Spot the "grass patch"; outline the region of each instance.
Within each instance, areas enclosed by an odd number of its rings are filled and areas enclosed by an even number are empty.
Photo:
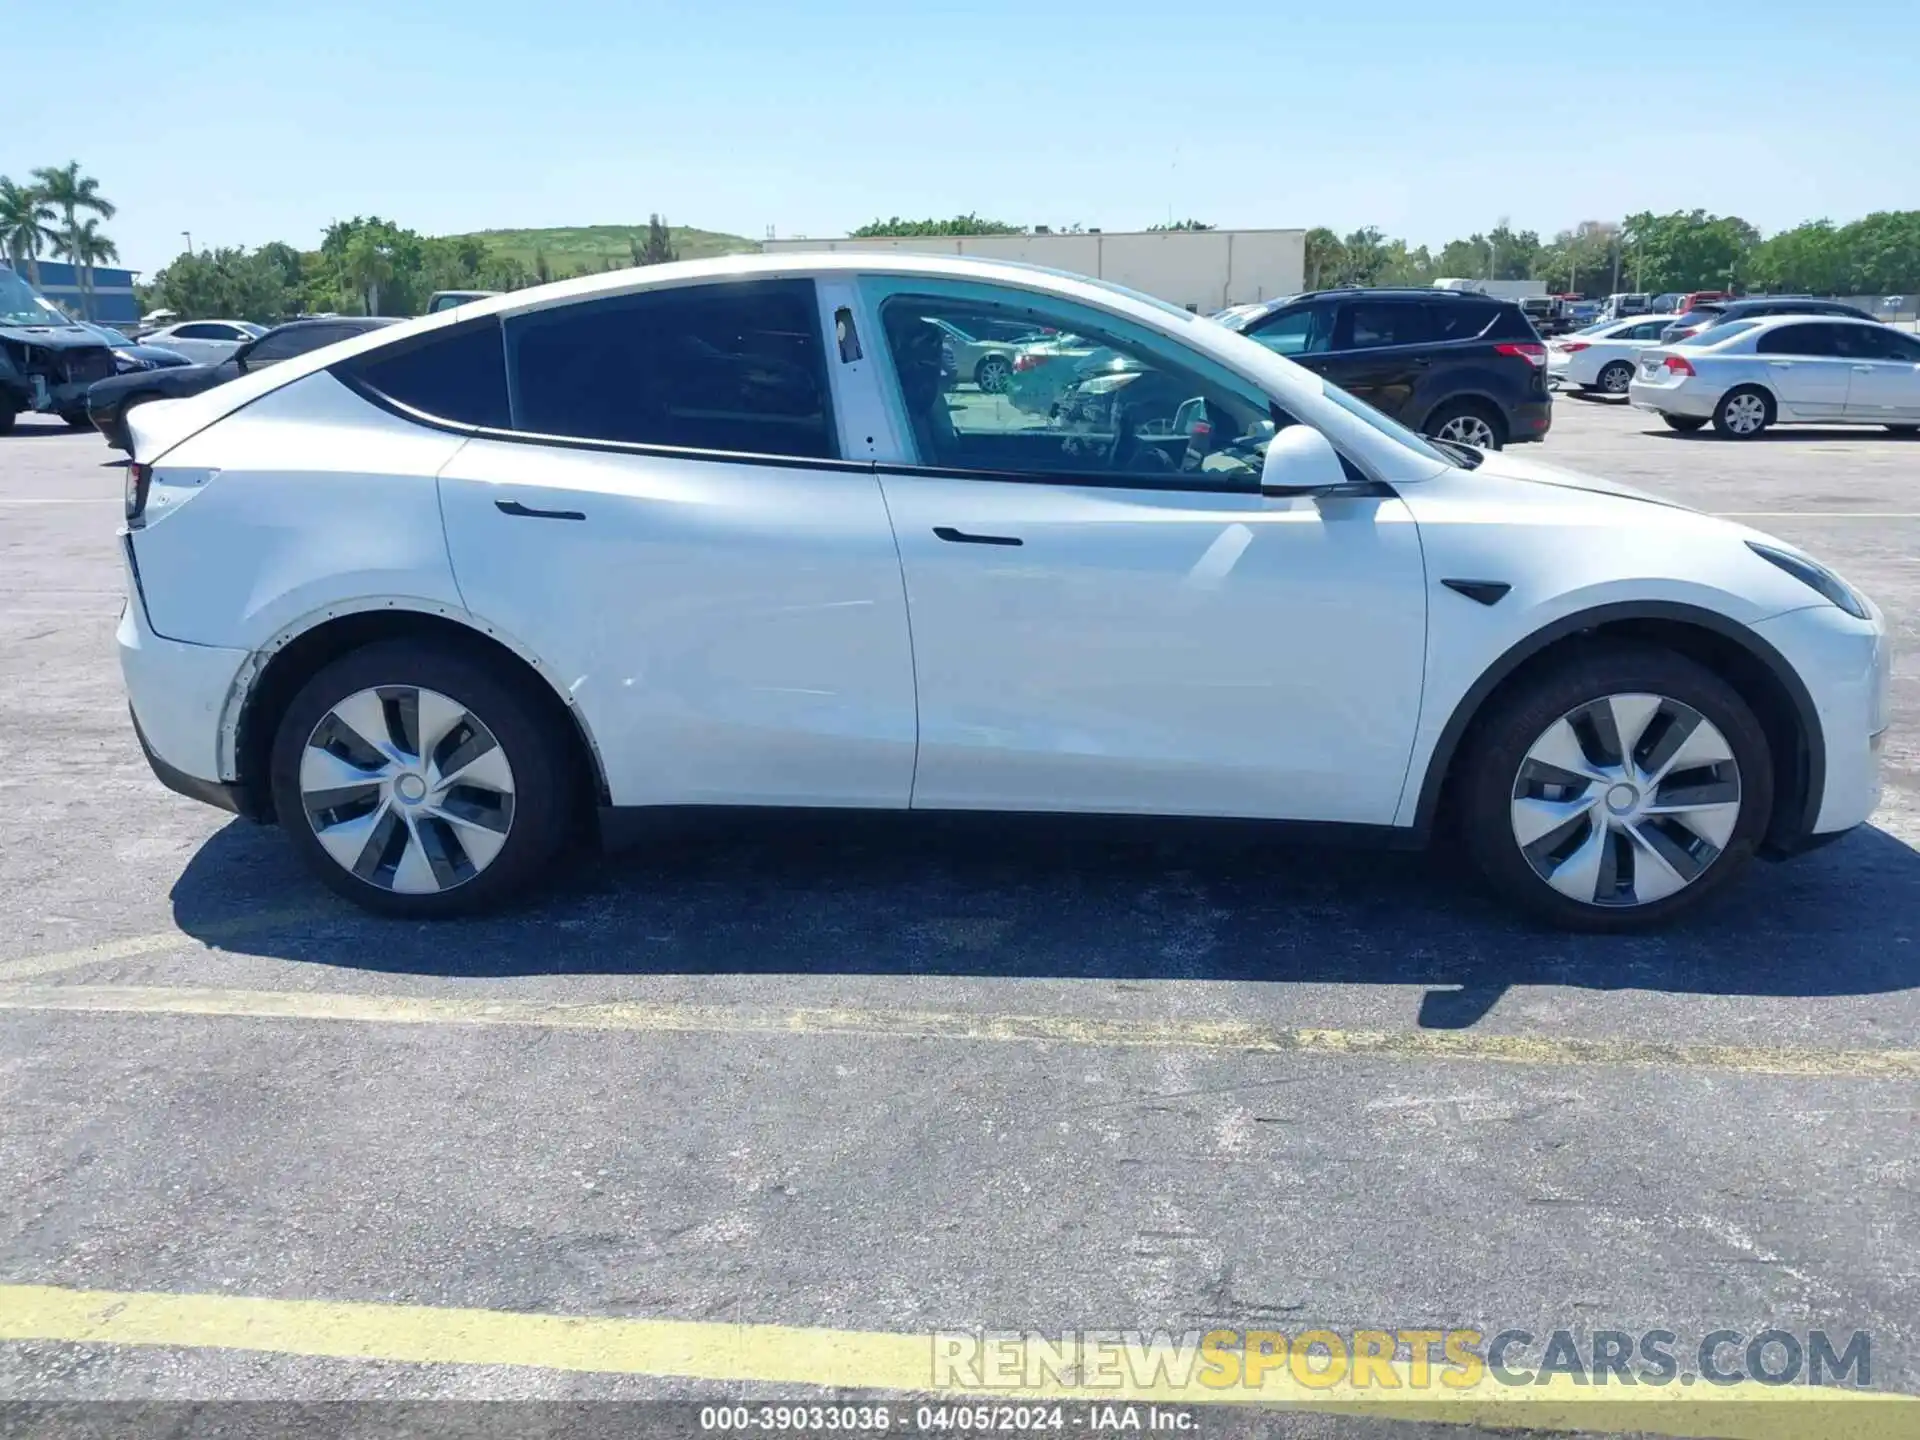
[[[537,251],[543,253],[555,274],[564,274],[607,259],[622,267],[631,263],[630,243],[644,243],[648,227],[645,223],[634,225],[609,225],[480,231],[450,239],[474,238],[486,245],[491,252],[516,259],[531,268]],[[741,236],[683,226],[671,226],[672,242],[683,260],[737,253],[752,253],[758,250],[758,243]]]

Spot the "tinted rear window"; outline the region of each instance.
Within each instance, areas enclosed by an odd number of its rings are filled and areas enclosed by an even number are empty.
[[[1448,303],[1433,302],[1426,305],[1433,327],[1435,338],[1441,340],[1457,340],[1475,338],[1485,333],[1491,323],[1500,312],[1500,307],[1484,302],[1462,300]]]
[[[505,429],[510,425],[502,336],[498,321],[489,317],[377,349],[334,366],[335,372],[396,403],[438,419],[486,428]]]
[[[545,310],[510,321],[516,428],[537,434],[747,454],[832,458],[838,449],[813,286],[809,280],[722,283],[655,290]]]

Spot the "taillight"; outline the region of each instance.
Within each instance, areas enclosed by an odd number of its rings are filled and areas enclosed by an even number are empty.
[[[129,525],[137,527],[141,524],[152,478],[151,466],[130,461],[125,468],[124,497],[126,519]]]
[[[1696,374],[1695,369],[1685,357],[1677,354],[1670,354],[1664,358],[1662,364],[1667,371],[1677,375],[1692,376]]]
[[[1575,353],[1591,347],[1591,342],[1569,341],[1561,341],[1558,348],[1564,353]]]
[[[1503,355],[1521,357],[1536,367],[1544,367],[1547,362],[1546,346],[1536,342],[1503,342],[1495,345],[1496,352]]]
[[[1015,357],[1013,364],[1014,372],[1024,372],[1034,370],[1051,357],[1030,352],[1022,352]]]

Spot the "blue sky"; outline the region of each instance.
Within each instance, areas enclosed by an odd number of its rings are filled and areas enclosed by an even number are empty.
[[[1364,225],[1435,245],[1502,219],[1547,233],[1585,219],[1694,206],[1741,214],[1768,232],[1807,218],[1920,206],[1920,11],[1917,0],[1677,0],[1625,9],[1467,0],[1300,5],[1293,0],[968,0],[813,0],[797,4],[636,0],[339,0],[299,7],[255,0],[105,1],[70,23],[60,5],[33,6],[6,24],[10,51],[39,33],[49,46],[0,131],[0,174],[78,157],[122,210],[109,227],[126,263],[151,271],[179,252],[183,229],[201,246],[285,240],[310,249],[328,220],[373,212],[431,234],[483,228],[643,221],[646,214],[747,235],[839,234],[878,215],[976,212],[1014,222],[1127,229],[1190,215],[1225,226]],[[118,60],[79,65],[69,30]],[[71,88],[45,82],[51,65],[92,74]]]

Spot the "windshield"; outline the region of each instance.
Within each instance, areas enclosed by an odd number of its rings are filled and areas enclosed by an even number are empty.
[[[254,322],[238,321],[236,325],[256,338],[267,333],[267,328]]]
[[[29,284],[11,269],[0,267],[0,323],[15,325],[67,325],[72,323],[52,302],[39,295]]]
[[[1468,463],[1463,455],[1441,449],[1417,433],[1328,381],[1323,389],[1327,398],[1344,410],[1424,457],[1457,468],[1472,469],[1479,462]]]

